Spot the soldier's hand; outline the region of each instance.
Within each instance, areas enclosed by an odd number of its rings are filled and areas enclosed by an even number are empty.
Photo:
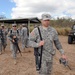
[[[16,42],[14,40],[11,41]]]
[[[64,54],[61,56],[62,58],[67,60],[67,58],[65,54]]]
[[[16,38],[16,36],[13,36],[13,38]]]
[[[39,46],[43,46],[44,44],[44,40],[39,42]]]

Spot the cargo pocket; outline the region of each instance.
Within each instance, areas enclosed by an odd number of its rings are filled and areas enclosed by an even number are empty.
[[[50,53],[53,57],[56,53],[56,49],[54,49],[50,51]]]

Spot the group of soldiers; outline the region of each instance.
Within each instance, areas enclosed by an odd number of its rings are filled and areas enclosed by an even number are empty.
[[[20,52],[21,53],[19,46],[19,42],[21,42],[22,47],[22,51],[25,52],[25,49],[27,46],[28,37],[26,24],[22,24],[19,29],[18,27],[17,29],[17,24],[12,24],[12,28],[10,29],[6,29],[4,25],[5,24],[1,24],[0,31],[0,56],[2,53],[4,49],[5,52],[5,49],[8,43],[7,44],[7,40],[10,40],[10,49],[12,53],[12,55],[14,59],[14,64],[18,63],[17,62],[16,60],[17,56],[17,53]]]
[[[16,56],[17,52],[17,48],[18,50],[19,48],[15,46],[18,44],[19,40],[21,40],[22,44],[22,49],[25,50],[25,47],[33,47],[34,49],[35,58],[36,66],[37,69],[36,70],[38,71],[39,75],[51,75],[53,62],[53,57],[55,54],[55,49],[53,47],[53,43],[54,43],[56,47],[59,51],[61,54],[61,58],[66,59],[67,59],[64,51],[59,40],[57,31],[52,27],[50,26],[50,22],[51,16],[48,14],[42,14],[42,16],[41,25],[37,27],[35,27],[29,35],[28,37],[27,33],[27,29],[25,25],[26,24],[22,24],[22,29],[17,29],[16,24],[12,24],[12,29],[10,29],[8,33],[7,32],[1,28],[1,29],[3,33],[4,38],[5,36],[4,40],[8,39],[6,38],[7,35],[8,34],[8,38],[10,41],[10,48],[12,52],[13,57],[16,61],[17,54]],[[2,47],[1,49],[2,45],[1,40],[0,41],[0,55],[2,51]],[[5,43],[6,41],[3,42],[7,45],[7,43]],[[2,25],[1,27],[3,27]]]

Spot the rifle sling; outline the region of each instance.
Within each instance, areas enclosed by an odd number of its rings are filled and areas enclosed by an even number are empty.
[[[40,59],[39,65],[39,69],[40,71],[42,60],[42,56],[43,46],[41,46],[41,50]],[[42,37],[39,26],[38,29],[38,30],[41,42],[43,40]]]

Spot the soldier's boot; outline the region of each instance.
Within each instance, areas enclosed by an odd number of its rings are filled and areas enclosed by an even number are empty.
[[[8,44],[4,45],[3,49],[5,53],[5,49],[7,45]]]
[[[19,51],[17,51],[17,54],[19,54]]]
[[[39,71],[39,67],[40,66],[36,65],[36,70]]]
[[[14,65],[17,65],[17,61],[18,60],[14,59]]]
[[[39,71],[35,71],[37,72],[37,75],[39,75]]]
[[[2,51],[0,51],[0,56],[2,53]]]
[[[25,48],[21,51],[24,53],[25,53]]]
[[[28,52],[30,53],[32,51],[29,50]]]
[[[2,54],[0,51],[0,56]]]
[[[5,48],[3,48],[4,53],[5,52]]]
[[[27,44],[25,47],[26,48],[28,48]]]

